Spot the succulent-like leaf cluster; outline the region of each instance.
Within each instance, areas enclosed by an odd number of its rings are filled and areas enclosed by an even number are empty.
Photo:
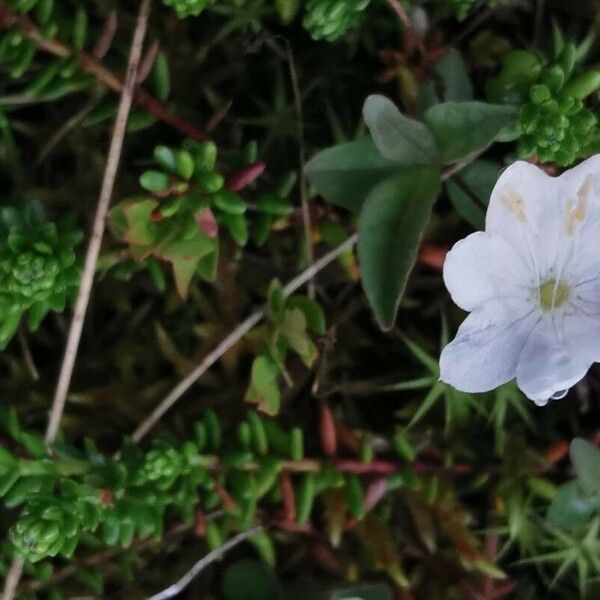
[[[247,215],[249,205],[236,191],[238,180],[228,185],[217,165],[217,147],[211,140],[200,143],[188,139],[180,150],[158,145],[154,152],[154,158],[160,169],[145,171],[140,177],[140,185],[150,195],[127,199],[114,207],[110,215],[111,228],[116,238],[127,245],[131,260],[124,265],[125,274],[135,271],[138,264],[146,263],[163,289],[160,261],[170,263],[178,292],[184,298],[194,274],[210,281],[215,278],[219,251],[220,232],[225,229],[238,246],[245,246],[249,240],[250,230]],[[275,219],[288,215],[292,210],[287,198],[277,194],[267,194],[259,197],[254,207],[258,215],[254,222],[253,236],[256,243],[264,243]],[[107,257],[104,263],[111,266],[111,258]]]
[[[585,105],[585,100],[600,88],[600,70],[583,70],[580,66],[582,54],[574,43],[564,43],[552,61],[548,61],[536,53],[524,50],[512,50],[502,58],[502,67],[498,75],[488,82],[488,95],[493,99],[523,103],[519,115],[519,138],[517,150],[521,157],[537,156],[541,162],[551,162],[568,167],[578,158],[590,153],[599,135],[598,118]]]
[[[331,42],[335,41],[345,35],[347,31],[358,23],[363,12],[370,5],[370,0],[308,0],[306,4],[306,10],[303,21],[303,25],[315,40],[325,40]]]
[[[214,0],[163,0],[163,3],[167,6],[172,8],[176,11],[178,18],[184,18],[190,16],[197,16]]]
[[[11,540],[20,555],[32,562],[55,556],[70,557],[84,535],[98,535],[107,546],[129,546],[135,536],[160,538],[167,520],[198,521],[202,523],[209,545],[218,546],[231,531],[250,527],[258,518],[259,503],[272,507],[289,501],[292,494],[296,512],[285,517],[301,524],[310,520],[316,498],[332,490],[341,490],[346,498],[340,509],[360,518],[367,513],[364,484],[357,475],[340,470],[332,463],[306,459],[303,432],[297,428],[286,430],[271,419],[250,410],[234,431],[224,431],[216,413],[209,411],[194,425],[194,438],[183,443],[167,438],[155,440],[147,451],[128,443],[123,446],[119,460],[107,458],[88,439],[84,452],[64,445],[55,448],[51,460],[45,454],[43,443],[33,434],[22,432],[12,412],[0,415],[11,436],[34,451],[35,458],[24,459],[3,448],[0,453],[0,494],[8,507],[23,506],[23,512],[10,529]],[[400,487],[419,488],[419,480],[406,464],[408,443],[406,439],[399,451],[398,472],[391,476],[387,488],[391,490]],[[228,517],[218,523],[205,523],[205,512],[224,509]],[[284,472],[295,481],[295,488],[282,492],[280,477]],[[372,451],[363,456],[367,464],[373,457]]]
[[[67,302],[73,299],[79,283],[80,268],[73,248],[82,240],[82,234],[68,218],[54,224],[45,220],[41,204],[37,200],[0,209],[0,348],[4,348],[16,331],[23,315],[27,314],[27,324],[32,331],[37,329],[48,311],[63,311]]]

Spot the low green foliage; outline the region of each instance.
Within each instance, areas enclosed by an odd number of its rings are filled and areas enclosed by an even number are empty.
[[[359,21],[361,14],[369,5],[372,0],[306,0],[306,11],[303,21],[304,26],[315,40],[323,40],[334,42],[344,35],[347,31]]]
[[[163,0],[163,3],[167,6],[173,8],[176,12],[179,18],[184,18],[190,16],[198,16],[213,0]]]
[[[540,409],[527,402],[513,381],[485,394],[465,394],[440,381],[438,354],[465,315],[450,303],[441,276],[446,250],[470,229],[484,229],[488,198],[503,168],[520,156],[555,174],[599,150],[598,105],[600,86],[594,30],[581,39],[597,15],[592,3],[547,3],[537,14],[507,0],[164,0],[153,5],[109,218],[59,435],[48,447],[42,435],[69,326],[68,310],[82,274],[77,245],[83,236],[65,215],[74,208],[82,229],[91,223],[126,68],[136,2],[74,2],[70,0],[6,0],[0,3],[0,174],[6,199],[0,212],[0,486],[1,510],[0,580],[5,581],[14,557],[26,560],[18,592],[22,599],[153,595],[209,551],[257,525],[264,527],[194,582],[190,594],[197,597],[300,599],[476,598],[595,598],[599,596],[600,462],[596,430],[598,377],[594,370],[567,398]],[[310,293],[288,295],[280,281],[291,281],[314,260]],[[135,444],[126,436],[147,426],[155,430]],[[171,410],[153,422],[166,401]]]
[[[21,319],[25,315],[28,328],[34,332],[49,311],[63,312],[67,304],[73,300],[79,284],[80,269],[74,249],[81,242],[82,234],[68,218],[56,223],[45,221],[41,204],[35,201],[24,202],[17,206],[3,208],[0,213],[0,348],[4,348],[18,329]]]
[[[553,162],[563,166],[569,166],[579,157],[588,155],[593,152],[599,133],[597,117],[585,105],[585,100],[600,89],[600,73],[596,70],[585,70],[580,66],[585,52],[585,42],[579,46],[558,39],[554,59],[550,61],[535,52],[516,50],[507,53],[502,60],[502,68],[497,76],[488,81],[488,95],[494,99],[523,102],[519,114],[519,140],[517,149],[520,156],[525,157],[536,155],[543,162]]]
[[[130,276],[144,264],[160,289],[165,289],[159,261],[170,264],[178,293],[185,299],[192,278],[197,275],[208,281],[215,280],[222,231],[226,231],[238,246],[245,246],[249,241],[250,229],[247,213],[249,205],[240,195],[233,191],[217,168],[217,149],[215,143],[208,141],[200,143],[188,140],[180,150],[158,145],[154,152],[154,159],[161,170],[147,170],[140,175],[139,184],[149,195],[126,199],[115,206],[110,213],[110,226],[116,239],[126,244],[130,262],[124,262],[121,252],[105,254],[102,264],[104,270],[119,264],[121,277]],[[275,219],[289,214],[291,209],[287,199],[276,193],[260,195],[253,207],[258,216],[254,223],[255,242],[264,242]]]

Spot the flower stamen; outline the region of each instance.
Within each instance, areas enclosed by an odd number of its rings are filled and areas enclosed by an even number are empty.
[[[539,300],[541,310],[547,312],[559,308],[565,304],[569,299],[571,292],[571,287],[564,281],[557,281],[554,279],[548,279],[541,284],[539,288]]]

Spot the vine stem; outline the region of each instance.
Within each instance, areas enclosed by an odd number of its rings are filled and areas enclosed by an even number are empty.
[[[76,303],[48,423],[45,438],[46,444],[51,444],[56,437],[64,409],[67,394],[70,384],[81,336],[83,324],[88,305],[105,226],[106,217],[113,191],[119,164],[129,116],[133,100],[138,68],[141,58],[151,4],[151,0],[142,0],[131,45],[128,68],[113,132],[105,171],[97,207]],[[3,594],[3,600],[10,600],[14,598],[23,568],[23,560],[18,558],[13,561],[7,577]]]
[[[92,75],[102,84],[118,94],[123,94],[125,82],[111,71],[99,60],[91,54],[84,52],[77,53],[70,46],[55,38],[45,38],[33,22],[26,16],[10,9],[3,0],[0,0],[0,28],[7,28],[17,25],[27,39],[34,42],[39,50],[60,58],[66,58],[71,56],[78,55],[78,64],[82,70]],[[144,89],[138,88],[134,90],[133,101],[158,119],[166,123],[184,135],[199,141],[206,139],[206,133],[182,117],[171,111]]]
[[[139,442],[156,424],[160,419],[195,382],[214,365],[225,352],[238,342],[255,326],[264,318],[266,311],[262,308],[251,315],[239,325],[225,338],[183,379],[169,393],[146,419],[133,432],[132,437],[135,442]],[[347,250],[353,247],[358,239],[358,234],[354,233],[348,239],[312,264],[284,287],[283,292],[287,296],[293,293],[308,282],[317,274]]]

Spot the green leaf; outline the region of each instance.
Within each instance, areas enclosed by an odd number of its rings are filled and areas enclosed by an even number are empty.
[[[275,415],[279,412],[280,404],[280,393],[278,382],[279,370],[273,361],[267,356],[261,355],[254,360],[252,368],[250,385],[246,394],[246,402],[258,404],[258,409],[270,415]]]
[[[308,328],[315,333],[319,335],[324,335],[326,331],[326,321],[324,312],[321,306],[316,301],[304,296],[292,296],[286,300],[286,307],[291,309],[296,308],[302,311],[306,319]]]
[[[316,358],[318,353],[315,345],[310,338],[307,332],[307,321],[304,313],[297,307],[292,309],[286,309],[283,316],[280,332],[286,339],[290,346],[300,357],[307,366],[311,366]]]
[[[227,600],[262,600],[271,599],[276,600],[283,597],[281,587],[273,570],[263,562],[248,559],[235,562],[227,568],[223,577],[223,597]]]
[[[374,143],[382,156],[402,166],[429,165],[435,163],[438,156],[436,141],[430,130],[423,123],[404,116],[392,101],[381,95],[372,95],[366,99],[363,109],[363,117],[370,131]]]
[[[219,253],[218,243],[216,247],[215,251],[201,258],[198,264],[196,272],[203,280],[211,282],[215,280],[217,272]]]
[[[600,450],[585,440],[580,438],[576,438],[571,442],[570,451],[570,456],[575,468],[578,483],[582,490],[587,495],[600,495]]]
[[[159,52],[159,53],[155,62],[152,74],[152,83],[157,97],[162,101],[166,101],[170,94],[170,71],[167,59],[164,52]]]
[[[267,315],[276,323],[280,323],[284,313],[286,301],[282,286],[278,279],[274,279],[270,284],[267,297]]]
[[[155,230],[151,215],[158,205],[156,201],[149,198],[143,199],[133,199],[122,203],[113,209],[111,216],[118,228],[118,214],[119,212],[124,216],[127,228],[123,233],[123,240],[129,244],[136,245],[147,245],[152,244],[155,240]]]
[[[439,188],[440,174],[435,168],[422,167],[408,170],[384,181],[374,188],[368,197],[360,215],[358,253],[361,269],[363,286],[378,322],[383,329],[391,329],[410,272],[415,261],[421,237],[428,222],[431,210]]]
[[[511,124],[517,116],[517,108],[512,106],[489,104],[481,102],[449,102],[434,106],[426,111],[424,118],[433,133],[440,149],[443,161],[447,163],[452,162],[484,149],[495,140],[503,128]]]
[[[582,495],[580,487],[576,481],[572,481],[558,488],[547,514],[548,519],[552,521],[557,525],[566,529],[572,529],[587,523],[593,514],[598,508],[600,503],[598,498],[587,498]]]
[[[449,197],[455,209],[459,215],[476,229],[483,230],[485,226],[485,208],[488,204],[491,192],[499,176],[501,169],[500,165],[489,161],[480,160],[473,163],[465,168],[457,175],[447,182],[446,186]]]
[[[454,48],[450,48],[448,51],[437,64],[435,68],[435,74],[439,76],[443,87],[443,97],[446,102],[459,102],[472,100],[473,96],[473,86],[470,80],[467,68],[460,52]]]
[[[184,150],[178,150],[175,155],[176,170],[179,176],[186,180],[190,179],[194,172],[195,166],[194,158],[192,156],[188,151]]]
[[[382,180],[398,172],[399,168],[396,163],[385,158],[380,154],[370,138],[364,137],[351,142],[323,150],[313,157],[306,166],[306,173],[311,183],[324,198],[332,203],[352,211],[359,211],[369,191]]]
[[[176,158],[175,153],[172,149],[168,147],[163,145],[158,145],[154,150],[153,156],[155,160],[162,168],[175,173],[177,167],[176,162]]]
[[[139,180],[140,186],[144,189],[151,192],[162,192],[169,188],[169,178],[164,172],[149,170],[142,173]]]

